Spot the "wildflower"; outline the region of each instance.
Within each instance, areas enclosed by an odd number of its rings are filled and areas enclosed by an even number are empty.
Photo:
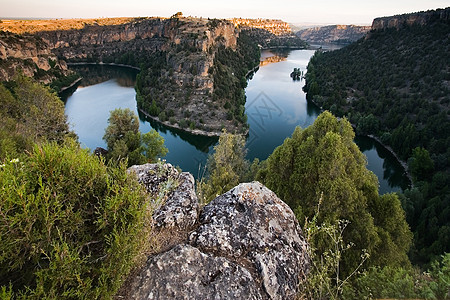
[[[14,163],[18,163],[19,161],[19,159],[17,158],[13,159],[9,162]]]

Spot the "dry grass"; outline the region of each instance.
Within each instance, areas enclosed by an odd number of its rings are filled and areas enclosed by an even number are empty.
[[[141,18],[120,17],[118,18],[108,18],[86,19],[64,19],[42,20],[1,20],[0,25],[0,30],[7,31],[19,34],[28,33],[34,33],[44,31],[83,29],[86,26],[103,26],[118,25],[140,20]]]

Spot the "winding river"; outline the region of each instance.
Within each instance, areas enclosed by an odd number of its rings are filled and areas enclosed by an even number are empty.
[[[312,124],[320,112],[319,108],[307,101],[302,89],[303,81],[293,81],[289,75],[293,68],[300,68],[303,72],[314,50],[294,50],[289,52],[275,53],[263,51],[261,59],[266,61],[251,78],[246,89],[246,111],[250,128],[247,144],[248,152],[247,157],[252,160],[253,158],[266,159],[278,145],[282,144],[285,138],[290,136],[296,126],[306,127]],[[125,68],[108,66],[82,66],[73,68],[82,74],[84,78],[80,85],[67,93],[65,101],[66,114],[83,147],[94,149],[99,146],[105,148],[105,143],[102,139],[110,111],[116,108],[129,108],[137,113],[134,86],[134,80],[137,71]],[[208,154],[213,151],[213,147],[217,142],[217,138],[195,136],[163,126],[139,114],[141,132],[147,132],[153,127],[164,137],[166,146],[169,150],[166,160],[197,177],[201,176]],[[374,140],[366,137],[358,137],[354,140],[368,158],[368,168],[378,176],[380,184],[379,191],[384,193],[402,190],[408,186],[408,181],[401,166],[390,153]]]

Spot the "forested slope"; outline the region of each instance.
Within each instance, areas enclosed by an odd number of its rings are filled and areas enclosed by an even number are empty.
[[[426,262],[436,255],[450,251],[450,197],[448,192],[449,180],[450,136],[449,108],[450,96],[450,23],[447,12],[449,9],[414,14],[414,22],[405,21],[401,23],[386,19],[386,26],[371,31],[368,37],[337,51],[324,53],[317,52],[309,63],[305,89],[308,99],[339,116],[346,116],[356,127],[357,134],[372,134],[380,138],[383,143],[392,147],[402,160],[408,161],[409,169],[415,182],[415,188],[405,192],[404,205],[410,226],[415,233],[415,249],[412,254],[413,261]],[[391,18],[398,20],[413,20],[406,15],[403,19],[399,15]]]

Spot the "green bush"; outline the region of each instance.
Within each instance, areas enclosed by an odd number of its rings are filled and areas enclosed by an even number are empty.
[[[111,298],[118,290],[124,278],[140,258],[145,246],[144,242],[149,232],[147,224],[150,211],[143,192],[137,182],[129,177],[123,164],[117,167],[108,166],[87,151],[81,149],[74,143],[62,146],[52,143],[37,146],[26,156],[20,159],[5,160],[0,167],[0,257],[0,295],[8,295],[12,293],[18,298],[59,299]]]
[[[437,261],[433,262],[431,268],[426,272],[421,272],[417,269],[400,267],[386,267],[382,268],[378,267],[371,268],[367,271],[360,274],[356,280],[351,285],[347,285],[342,296],[346,299],[362,299],[385,298],[392,298],[401,299],[408,298],[431,299],[450,299],[450,254],[447,253],[441,257],[441,262]]]

